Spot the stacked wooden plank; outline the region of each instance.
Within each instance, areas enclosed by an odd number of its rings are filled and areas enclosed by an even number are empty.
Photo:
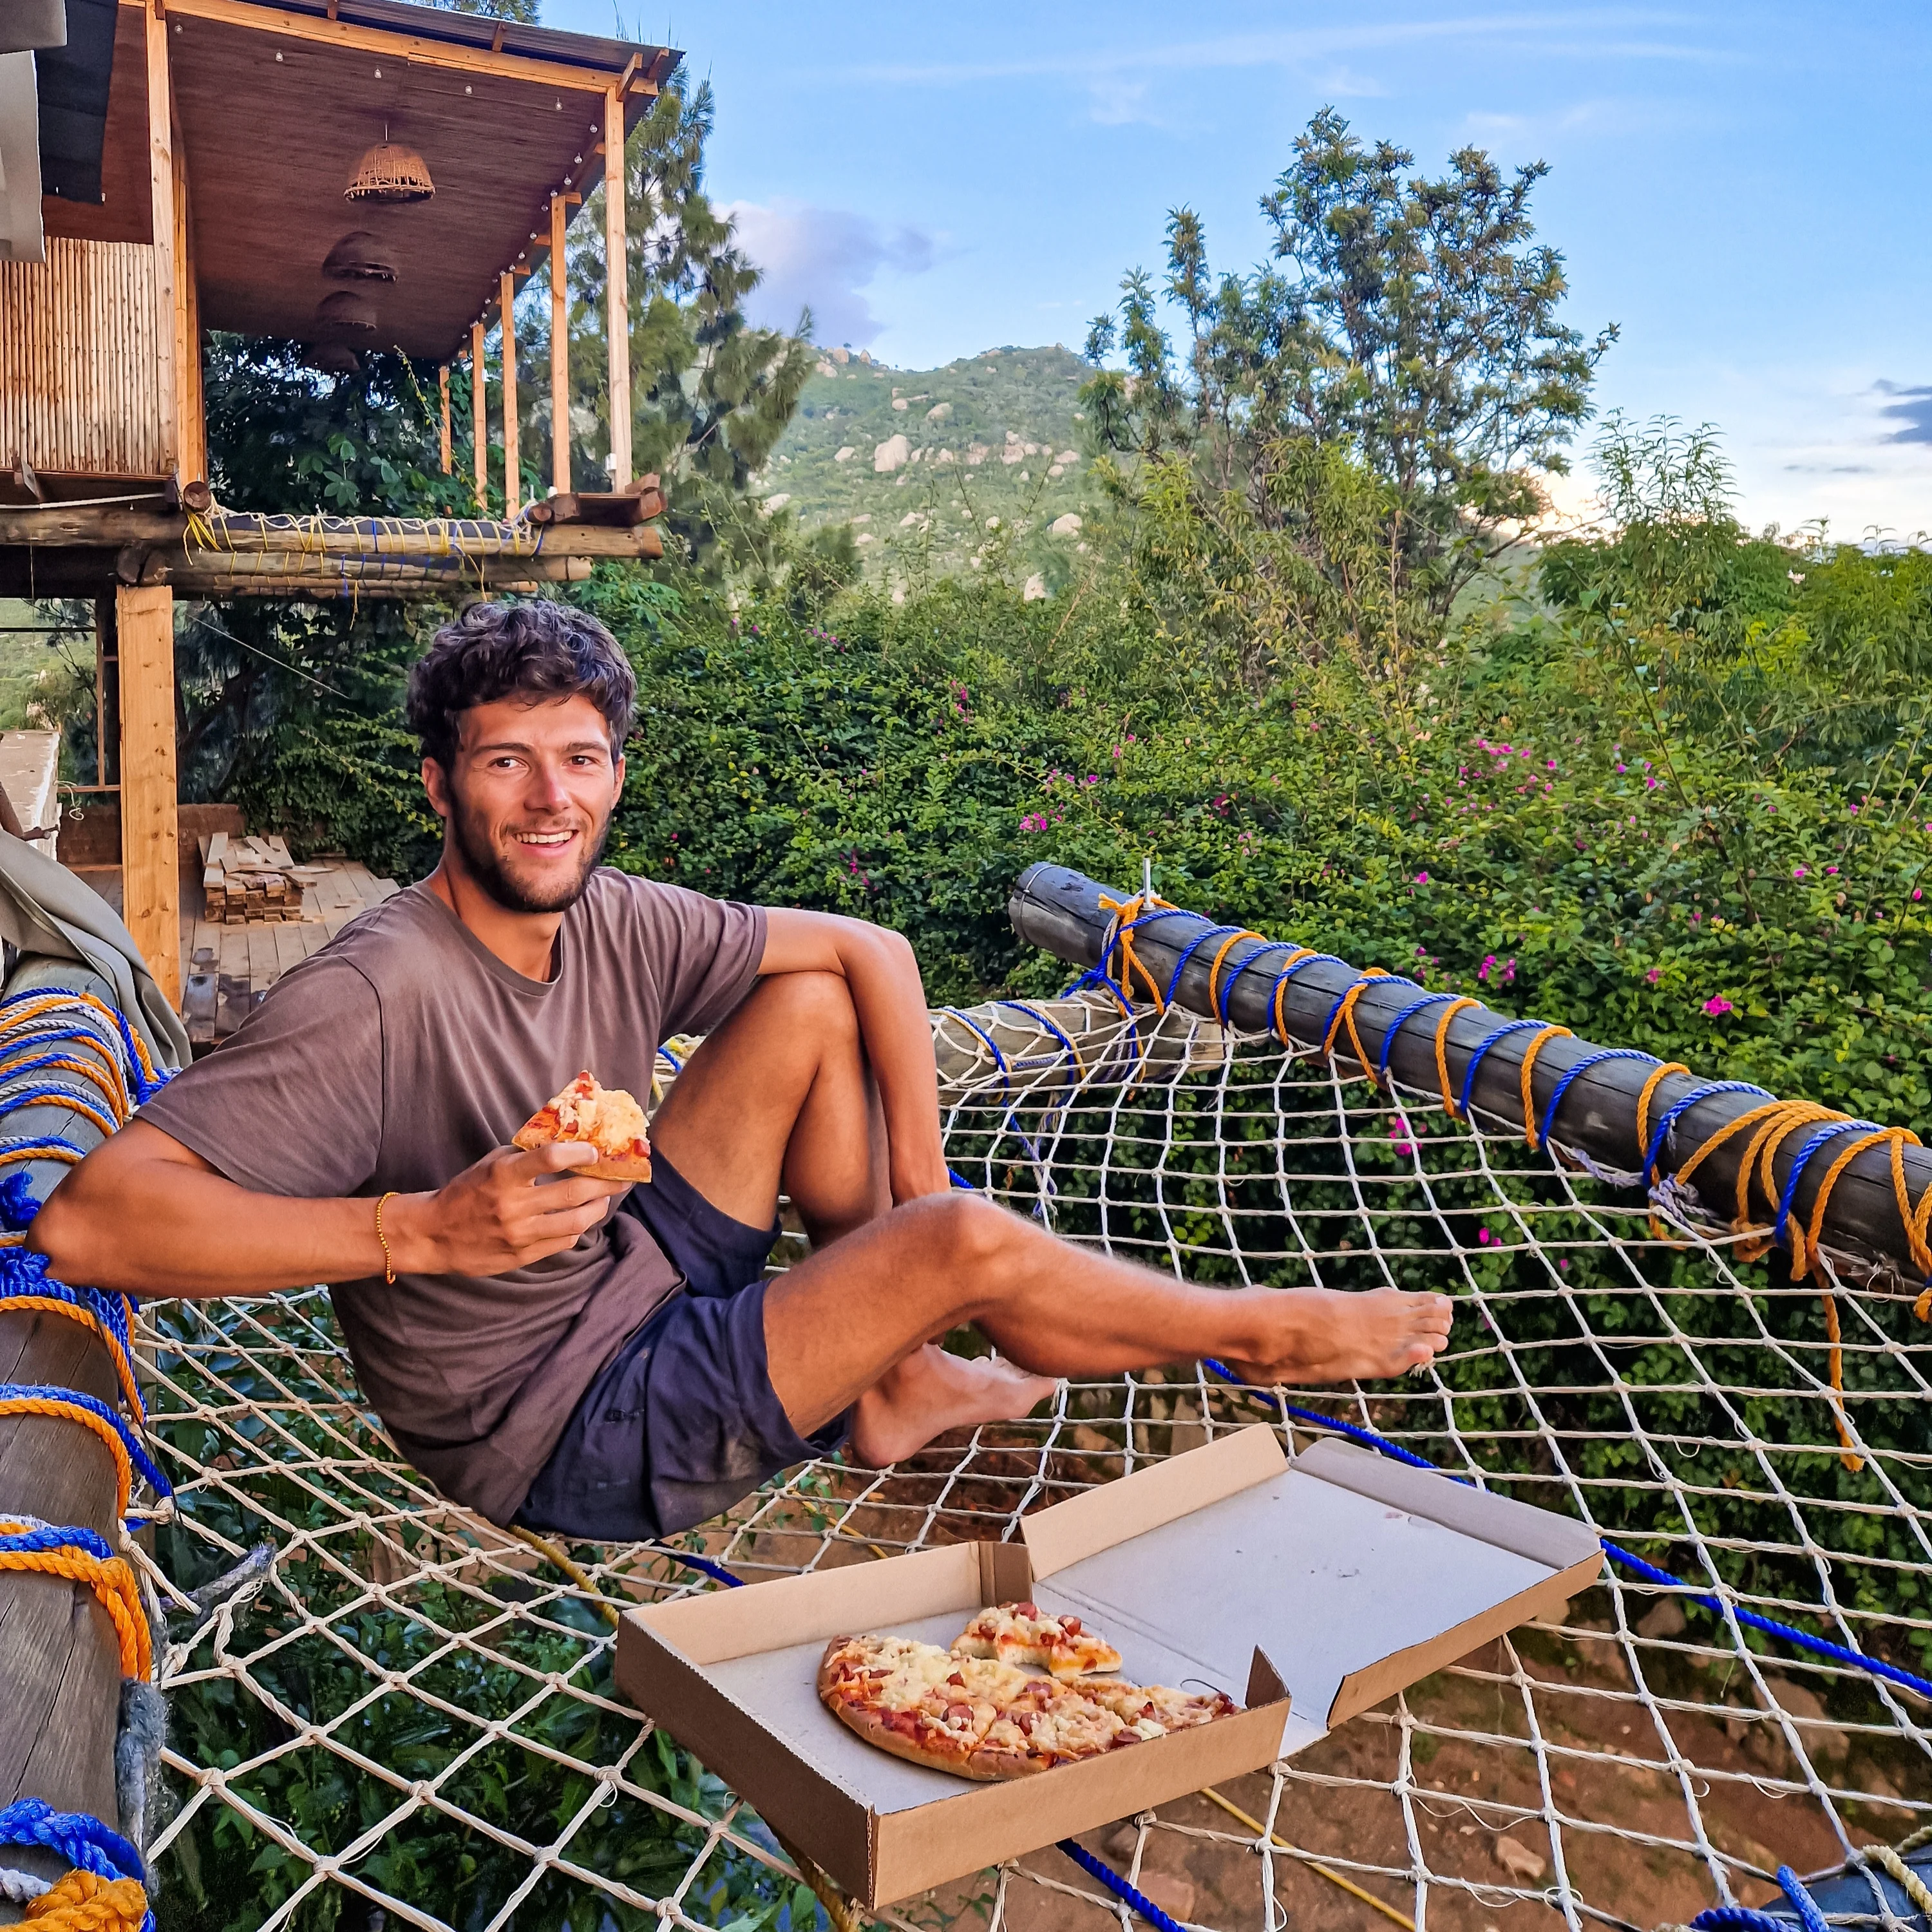
[[[304,916],[303,889],[321,876],[321,867],[298,865],[280,837],[236,836],[218,831],[200,840],[206,920],[212,924],[272,923],[299,921]]]
[[[313,867],[299,868],[304,886],[301,918],[277,924],[252,920],[232,926],[216,920],[183,918],[182,934],[184,988],[183,1012],[191,1041],[199,1052],[233,1034],[280,976],[326,945],[352,919],[397,892],[396,882],[373,874],[358,863],[336,854],[320,856]]]

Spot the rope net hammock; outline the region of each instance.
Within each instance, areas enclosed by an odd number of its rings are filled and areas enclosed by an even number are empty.
[[[1783,1905],[1776,1874],[1846,1871],[1862,1888],[1836,1922],[1897,1926],[1913,1910],[1874,1852],[1932,1824],[1931,1333],[1894,1277],[1857,1280],[1827,1252],[1795,1283],[1784,1255],[1634,1191],[1446,1110],[1438,1094],[1374,1084],[1348,1060],[1094,993],[932,1016],[955,1176],[1071,1238],[1204,1284],[1439,1288],[1458,1303],[1450,1352],[1398,1384],[1251,1392],[1198,1364],[1060,1388],[1048,1416],[958,1432],[885,1474],[825,1462],[797,1468],[674,1546],[538,1546],[449,1506],[403,1462],[360,1398],[323,1291],[146,1308],[138,1330],[154,1449],[176,1492],[155,1532],[177,1810],[148,1846],[167,1885],[202,1898],[199,1923],[475,1928],[809,1926],[816,1906],[788,1853],[752,1810],[615,1693],[613,1620],[626,1605],[969,1539],[1007,1538],[1023,1514],[1258,1420],[1298,1450],[1333,1428],[1594,1526],[1618,1556],[1559,1624],[1528,1625],[1263,1773],[1089,1835],[1084,1870],[1052,1848],[878,1915],[896,1927],[1126,1928],[1130,1911],[1090,1873],[1111,1868],[1172,1920],[1226,1932],[1397,1923],[1475,1932],[1552,1923],[1652,1928],[1711,1908]],[[213,1891],[207,1846],[246,1850],[246,1893]]]

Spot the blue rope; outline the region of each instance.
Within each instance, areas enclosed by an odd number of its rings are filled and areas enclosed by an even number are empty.
[[[124,1068],[139,1106],[160,1090],[172,1076],[164,1070],[151,1080],[143,1073],[141,1054],[125,1015],[116,1006],[107,1006],[119,1035],[124,1055]],[[42,1000],[67,989],[42,988],[29,990],[0,999],[0,1030],[4,1030],[7,1024],[4,1016],[7,1008],[23,1001]],[[98,1010],[91,1006],[82,1006],[80,1010],[90,1014]],[[78,998],[68,991],[67,996],[79,1005]]]
[[[1184,1928],[1127,1880],[1110,1868],[1070,1837],[1060,1840],[1058,1849],[1160,1932],[1184,1932]]]
[[[1361,988],[1382,985],[1406,986],[1420,992],[1412,982],[1382,974],[1364,974],[1357,977],[1336,999],[1322,1028],[1321,1039],[1324,1042],[1330,1040],[1345,1004]],[[1384,1052],[1388,1042],[1384,1036]]]
[[[674,1072],[682,1072],[683,1063],[665,1046],[661,1044],[656,1048],[657,1056],[668,1063]]]
[[[726,1586],[736,1588],[743,1586],[742,1581],[722,1566],[704,1557],[672,1549],[661,1544],[656,1546],[662,1553],[683,1565],[697,1570]]]
[[[1218,1001],[1218,1018],[1223,1027],[1231,1024],[1231,1004],[1236,980],[1268,952],[1285,950],[1282,942],[1264,940],[1230,970],[1221,989]]]
[[[1660,1119],[1646,1153],[1640,1172],[1647,1184],[1655,1180],[1656,1162],[1672,1125],[1682,1114],[1703,1100],[1723,1094],[1733,1092],[1750,1094],[1768,1101],[1775,1098],[1768,1090],[1754,1084],[1738,1082],[1719,1082],[1702,1084],[1672,1106]]]
[[[0,1160],[10,1154],[25,1154],[28,1150],[47,1149],[71,1153],[80,1159],[88,1151],[58,1136],[47,1135],[20,1136],[0,1137]]]
[[[68,1547],[79,1547],[100,1561],[108,1561],[117,1553],[99,1534],[83,1527],[51,1527],[0,1535],[0,1552],[11,1553],[36,1553]]]
[[[1740,1906],[1719,1906],[1703,1911],[1689,1922],[1692,1932],[1791,1932],[1791,1921],[1787,1917]],[[1828,1932],[1828,1922],[1800,1878],[1789,1865],[1780,1865],[1776,1874],[1778,1882],[1796,1911],[1804,1932]]]
[[[126,1304],[122,1298],[88,1287],[75,1288],[47,1274],[48,1258],[29,1250],[16,1250],[0,1252],[0,1308],[23,1296],[58,1300],[84,1310],[100,1319],[124,1350],[131,1352],[131,1340]]]
[[[1179,980],[1191,958],[1210,939],[1246,934],[1248,928],[1229,926],[1206,926],[1180,952],[1166,990],[1162,1004],[1170,1006],[1174,1004]]]
[[[134,1468],[157,1496],[165,1499],[173,1494],[170,1484],[152,1461],[140,1439],[117,1409],[83,1392],[56,1385],[0,1384],[0,1400],[34,1399],[57,1400],[85,1409],[110,1425],[119,1437]]]
[[[1028,1003],[1001,999],[997,1004],[1022,1012],[1048,1031],[1058,1040],[1078,1066],[1081,1057],[1071,1038],[1046,1014]]]
[[[1789,1246],[1788,1223],[1792,1208],[1803,1172],[1812,1156],[1831,1140],[1850,1132],[1875,1132],[1882,1131],[1872,1123],[1859,1120],[1846,1120],[1827,1124],[1815,1131],[1802,1145],[1794,1160],[1780,1195],[1773,1230],[1773,1240],[1780,1245]]]
[[[1544,1030],[1549,1023],[1526,1017],[1508,1022],[1481,1040],[1474,1048],[1466,1066],[1457,1101],[1457,1114],[1466,1120],[1468,1115],[1471,1096],[1477,1070],[1489,1050],[1504,1038],[1530,1029]]]
[[[1547,1106],[1539,1132],[1539,1142],[1548,1144],[1561,1102],[1571,1083],[1586,1070],[1606,1061],[1625,1059],[1642,1060],[1654,1066],[1660,1064],[1656,1057],[1638,1049],[1600,1049],[1584,1057],[1562,1074]]]
[[[1728,1609],[1738,1622],[1841,1665],[1884,1678],[1932,1701],[1932,1682],[1899,1667],[1763,1616],[1733,1603]],[[1266,1391],[1252,1389],[1216,1359],[1202,1358],[1204,1364],[1226,1382],[1244,1389],[1284,1414],[1332,1430],[1408,1466],[1448,1475],[1451,1480],[1467,1484],[1470,1479],[1445,1471],[1375,1432],[1323,1414],[1288,1404]],[[1694,1601],[1722,1616],[1727,1608],[1719,1598],[1600,1538],[1603,1549],[1612,1561],[1656,1584],[1689,1594]]]
[[[1402,1009],[1388,1022],[1378,1059],[1377,1071],[1380,1084],[1388,1085],[1390,1056],[1397,1035],[1404,1024],[1413,1016],[1431,1006],[1451,1001],[1460,996],[1447,992],[1426,994]]]
[[[58,1812],[41,1799],[30,1797],[15,1801],[0,1811],[0,1845],[40,1845],[68,1858],[70,1864],[108,1881],[132,1878],[146,1886],[148,1875],[141,1854],[126,1838],[87,1814]],[[142,1932],[153,1932],[154,1917],[151,1909],[143,1916]]]
[[[1269,1018],[1272,1025],[1280,988],[1306,968],[1319,963],[1330,963],[1348,968],[1348,963],[1334,956],[1316,953],[1292,964],[1276,976],[1270,987],[1267,998]]]
[[[944,1010],[946,1014],[962,1022],[988,1046],[1003,1077],[1003,1086],[1010,1092],[1010,1071],[1005,1056],[992,1034],[960,1010],[949,1007]]]

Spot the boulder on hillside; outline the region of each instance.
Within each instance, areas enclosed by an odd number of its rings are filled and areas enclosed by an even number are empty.
[[[1082,518],[1076,513],[1067,512],[1054,519],[1048,526],[1048,533],[1050,536],[1062,538],[1078,536],[1083,526]]]
[[[828,352],[831,361],[837,364],[844,365],[850,361],[850,352],[844,347],[836,347]]]
[[[1054,460],[1062,465],[1070,466],[1076,464],[1079,460],[1078,452],[1070,449],[1060,452]]]
[[[988,446],[976,442],[969,446],[966,456],[966,461],[969,466],[977,466],[982,464],[991,453]]]
[[[1036,573],[1028,577],[1024,585],[1022,592],[1023,602],[1042,601],[1048,596],[1048,592],[1042,574]]]
[[[836,367],[830,362],[821,356],[816,364],[815,373],[821,377],[832,377],[836,375]]]
[[[874,452],[873,464],[875,473],[890,473],[908,463],[910,454],[910,445],[904,434],[898,433],[877,445]]]
[[[764,500],[760,507],[761,514],[769,517],[782,509],[792,500],[790,493],[779,492]]]
[[[934,454],[932,459],[935,464],[946,465],[954,464],[956,460],[954,452],[949,448],[942,447]]]
[[[950,420],[952,412],[952,403],[944,401],[936,404],[927,412],[927,420],[938,424]]]
[[[896,397],[892,400],[891,407],[896,412],[905,412],[910,407],[908,399],[902,397]]]
[[[1008,441],[1000,452],[1002,463],[1010,466],[1024,460],[1027,446],[1016,441]]]
[[[835,462],[843,464],[852,459],[857,453],[855,446],[846,446],[839,448],[835,454]]]

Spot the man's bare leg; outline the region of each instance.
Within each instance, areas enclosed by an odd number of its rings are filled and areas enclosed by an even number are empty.
[[[717,1209],[754,1227],[771,1224],[781,1191],[792,1202],[819,1252],[891,1210],[884,1124],[850,998],[842,980],[828,974],[804,973],[766,977],[690,1059],[652,1124],[651,1143]],[[889,1414],[898,1420],[891,1440],[917,1434],[909,1450],[955,1426],[1022,1417],[1054,1394],[1054,1380],[999,1361],[964,1359],[928,1344],[880,1358],[856,1422],[854,1449],[870,1460],[883,1438],[868,1418]],[[818,1318],[843,1320],[836,1305],[826,1305]],[[828,1408],[817,1427],[848,1405]],[[944,1327],[920,1342],[935,1343]]]
[[[1427,1361],[1447,1346],[1453,1305],[1447,1297],[1400,1292],[1199,1288],[1062,1240],[980,1197],[956,1193],[899,1206],[790,1271],[767,1294],[764,1321],[772,1384],[795,1426],[806,1434],[854,1403],[854,1454],[875,1467],[897,1460],[938,1433],[926,1418],[952,1406],[951,1360],[927,1346],[953,1328],[974,1324],[1012,1361],[1042,1376],[1098,1376],[1214,1355],[1255,1384],[1331,1382],[1395,1376]]]

